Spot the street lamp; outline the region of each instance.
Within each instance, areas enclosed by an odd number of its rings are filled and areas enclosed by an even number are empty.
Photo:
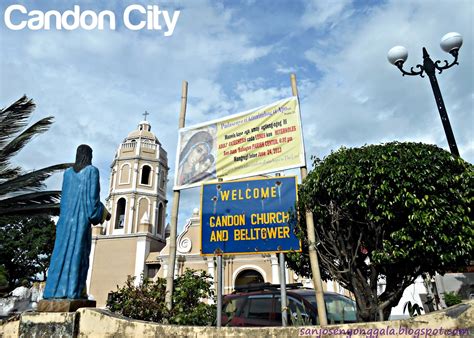
[[[458,52],[462,44],[462,37],[459,33],[451,32],[442,37],[440,45],[443,50],[451,54],[454,58],[451,64],[445,60],[443,65],[439,60],[433,62],[427,51],[423,46],[423,65],[418,64],[416,67],[411,67],[410,71],[406,71],[403,69],[403,65],[408,56],[408,52],[406,48],[402,46],[396,46],[390,49],[387,56],[389,62],[398,67],[402,73],[403,76],[408,75],[419,75],[424,78],[423,72],[427,74],[429,78],[445,132],[451,153],[454,155],[459,157],[459,153],[446,110],[444,103],[436,77],[436,68],[440,73],[444,70],[458,64]],[[417,67],[417,71],[413,69]]]

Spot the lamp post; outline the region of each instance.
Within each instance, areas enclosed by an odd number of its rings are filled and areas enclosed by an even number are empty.
[[[419,64],[415,67],[411,67],[410,71],[406,71],[402,68],[408,56],[408,52],[406,48],[402,46],[396,46],[390,49],[387,56],[389,62],[398,67],[402,73],[403,76],[408,75],[419,75],[424,78],[423,72],[428,75],[432,88],[435,99],[440,115],[451,153],[455,156],[459,157],[459,153],[451,126],[438,83],[436,76],[436,69],[440,73],[444,70],[458,64],[458,52],[462,44],[462,37],[459,33],[451,32],[442,37],[440,45],[443,50],[451,54],[455,59],[450,63],[445,60],[443,65],[439,60],[433,62],[424,46],[423,48],[423,65]],[[417,71],[413,69],[417,67]]]

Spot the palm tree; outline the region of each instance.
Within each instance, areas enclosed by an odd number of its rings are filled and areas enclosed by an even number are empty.
[[[27,127],[28,121],[36,106],[32,99],[24,96],[9,106],[0,110],[0,216],[11,215],[23,215],[27,216],[44,213],[51,214],[59,214],[59,207],[60,191],[46,191],[44,181],[54,173],[69,168],[70,163],[59,164],[36,170],[26,172],[20,167],[11,164],[11,159],[35,136],[48,130],[53,121],[53,117],[46,117]]]

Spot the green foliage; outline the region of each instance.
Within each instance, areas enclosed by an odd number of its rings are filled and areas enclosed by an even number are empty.
[[[0,109],[0,216],[7,215],[23,215],[28,216],[45,213],[54,214],[59,214],[59,203],[60,191],[44,191],[44,181],[54,173],[70,166],[70,164],[59,164],[25,173],[21,168],[11,164],[11,159],[35,136],[48,130],[53,120],[51,116],[40,120],[27,127],[27,123],[35,108],[34,102],[24,96],[8,107]]]
[[[39,281],[44,281],[48,267],[54,244],[55,236],[55,224],[49,216],[44,216],[24,217],[5,217],[0,217],[0,266],[3,266],[7,275],[10,290],[20,285],[23,279],[30,282]]]
[[[445,293],[444,294],[444,300],[447,307],[454,306],[452,305],[460,304],[462,301],[462,299],[460,295],[454,292],[447,292]]]
[[[208,275],[203,271],[198,272],[193,270],[187,269],[184,274],[178,277],[175,281],[173,296],[173,306],[170,317],[170,323],[181,325],[211,325],[215,322],[216,314],[216,309],[214,305],[209,305],[202,302],[205,299],[214,299],[214,292]]]
[[[299,196],[299,214],[303,216],[306,209],[313,211],[318,252],[323,278],[335,279],[356,295],[359,319],[367,321],[376,319],[380,309],[386,314],[398,303],[404,289],[421,273],[443,272],[468,264],[474,252],[474,234],[472,214],[472,204],[474,196],[474,171],[472,165],[433,145],[394,142],[381,145],[372,145],[352,149],[342,148],[323,159],[315,159],[313,169],[300,187]],[[304,253],[288,255],[288,265],[304,276],[310,275],[304,216],[298,220],[299,235],[303,242]],[[376,286],[380,277],[386,278],[386,290],[381,296],[376,295]]]
[[[144,279],[136,287],[134,284],[134,277],[129,276],[124,286],[115,291],[110,293],[107,302],[107,307],[112,311],[134,319],[144,320],[158,322],[162,322],[164,318],[168,318],[168,314],[164,299],[166,287],[166,281],[160,278],[155,282],[148,279]]]
[[[178,277],[175,281],[173,296],[173,307],[171,311],[167,310],[165,303],[166,280],[163,278],[158,278],[155,282],[144,278],[138,286],[134,286],[134,278],[129,277],[125,285],[114,292],[111,292],[107,301],[107,307],[112,311],[131,318],[156,322],[161,323],[167,322],[173,324],[202,326],[207,325],[211,325],[215,322],[216,312],[215,305],[211,305],[203,303],[203,299],[212,299],[214,296],[211,283],[210,278],[205,272],[201,271],[200,272],[187,269],[183,275]]]
[[[6,269],[3,265],[0,265],[0,294],[5,290],[9,289],[8,288],[9,283],[8,282],[8,275]]]
[[[413,304],[412,305],[411,301],[409,301],[405,303],[403,311],[405,313],[407,309],[410,317],[414,317],[418,315],[421,315],[421,311],[422,309],[417,303]]]

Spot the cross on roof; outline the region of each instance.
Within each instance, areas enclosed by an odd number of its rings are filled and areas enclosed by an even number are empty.
[[[147,115],[149,115],[149,114],[146,110],[144,114],[143,112],[144,118],[145,122],[147,119]]]

